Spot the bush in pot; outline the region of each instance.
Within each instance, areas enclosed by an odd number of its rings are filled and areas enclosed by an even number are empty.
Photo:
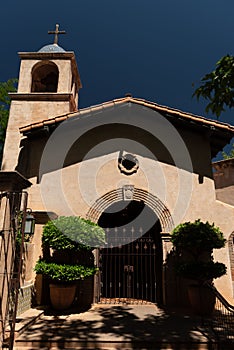
[[[71,250],[88,250],[91,248],[98,247],[101,245],[105,244],[105,233],[103,229],[95,223],[80,217],[72,216],[62,216],[54,220],[48,222],[44,227],[42,239],[42,244],[48,244],[52,248],[58,250],[62,250],[66,249]]]
[[[76,282],[87,278],[94,275],[97,270],[94,264],[94,259],[92,251],[95,247],[105,244],[105,233],[103,229],[94,223],[79,217],[72,216],[68,217],[62,216],[49,222],[44,226],[42,238],[43,258],[38,260],[35,267],[36,273],[44,276],[50,281],[50,295],[52,306],[57,309],[63,309],[69,307],[73,301],[76,290]],[[61,296],[61,293],[65,293],[69,286],[69,291],[67,296]],[[66,305],[60,304],[63,299]],[[52,298],[56,295],[57,299],[56,301]]]
[[[90,267],[79,265],[60,264],[52,262],[42,261],[44,260],[38,260],[35,267],[36,274],[41,274],[49,279],[50,283],[50,295],[52,306],[56,309],[65,309],[71,306],[75,296],[76,290],[76,283],[78,280],[86,278],[95,274],[98,268],[94,267]]]
[[[41,259],[36,264],[35,269],[36,273],[41,274],[42,274],[48,277],[51,281],[63,284],[66,283],[68,284],[78,280],[81,279],[91,276],[96,273],[98,269],[95,267],[90,267],[79,265],[60,264],[51,262],[47,262]]]
[[[219,249],[225,246],[226,241],[220,229],[213,224],[206,222],[202,222],[198,219],[193,222],[186,222],[179,225],[174,229],[171,236],[171,240],[173,244],[177,258],[176,271],[182,277],[194,281],[193,285],[189,286],[188,292],[190,301],[198,313],[209,314],[213,309],[215,297],[205,285],[206,282],[212,282],[213,279],[220,277],[226,273],[226,266],[222,263],[213,261],[213,249]]]

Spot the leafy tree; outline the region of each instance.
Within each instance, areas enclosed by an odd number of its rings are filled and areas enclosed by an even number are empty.
[[[206,113],[211,112],[216,115],[217,118],[219,118],[221,113],[225,111],[227,107],[228,108],[234,108],[234,56],[230,55],[226,55],[221,58],[216,64],[216,68],[211,72],[205,75],[201,80],[202,84],[196,89],[193,95],[197,97],[198,101],[202,97],[209,101],[205,108]],[[224,159],[229,159],[234,157],[234,143],[231,150],[227,153],[223,151],[222,155]]]
[[[0,159],[1,157],[2,151],[4,143],[6,130],[8,121],[9,114],[10,100],[9,96],[8,95],[9,92],[14,92],[16,91],[16,87],[17,79],[10,79],[5,82],[0,82]]]
[[[196,89],[193,95],[197,97],[197,99],[203,98],[209,101],[205,109],[208,114],[209,111],[215,114],[218,119],[220,115],[226,108],[230,108],[234,107],[234,56],[230,55],[226,55],[221,58],[216,64],[216,68],[211,72],[205,75],[201,80],[202,84]]]
[[[226,153],[224,150],[222,153],[223,159],[229,159],[234,158],[234,144],[233,144],[231,149],[229,153]]]

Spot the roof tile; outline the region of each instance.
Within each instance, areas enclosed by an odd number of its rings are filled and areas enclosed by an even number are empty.
[[[144,106],[159,112],[163,112],[168,113],[172,115],[182,117],[185,119],[197,122],[206,125],[217,127],[217,128],[232,132],[234,133],[234,126],[230,125],[226,123],[216,121],[200,116],[185,112],[165,106],[157,104],[154,102],[147,101],[143,99],[130,97],[120,98],[105,102],[101,104],[92,106],[73,112],[63,115],[59,116],[49,119],[43,120],[39,122],[24,126],[20,128],[20,132],[24,134],[42,127],[45,125],[50,125],[59,123],[67,119],[71,118],[75,115],[81,115],[89,113],[98,111],[109,107],[113,107],[117,105],[122,104],[129,102]]]

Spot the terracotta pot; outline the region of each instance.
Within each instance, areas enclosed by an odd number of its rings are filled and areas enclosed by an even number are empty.
[[[76,285],[66,285],[54,284],[50,284],[50,297],[51,303],[54,309],[59,310],[64,310],[70,307],[73,303],[76,291]]]
[[[216,298],[213,292],[209,288],[205,286],[195,285],[191,285],[189,286],[188,287],[188,294],[189,300],[193,310],[196,314],[204,316],[208,316],[211,315],[214,309],[215,303],[215,298]]]

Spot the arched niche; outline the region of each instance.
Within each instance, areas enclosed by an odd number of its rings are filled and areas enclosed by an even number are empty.
[[[59,71],[57,66],[55,63],[48,61],[44,62],[37,63],[33,68],[32,71],[32,79],[31,92],[57,92],[58,84]]]

